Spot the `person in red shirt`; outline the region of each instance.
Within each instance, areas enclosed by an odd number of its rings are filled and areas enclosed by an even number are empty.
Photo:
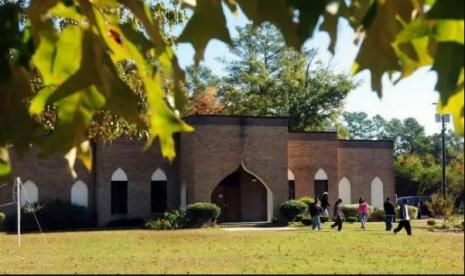
[[[362,230],[366,230],[367,225],[368,209],[368,205],[363,198],[360,198],[359,201],[359,205],[357,210],[359,215],[359,217],[361,224],[362,227],[361,228]]]

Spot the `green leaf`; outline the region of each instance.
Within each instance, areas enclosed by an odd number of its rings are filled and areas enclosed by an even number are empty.
[[[463,20],[465,11],[464,5],[465,1],[463,0],[436,0],[430,11],[426,14],[428,19],[444,19],[448,20],[455,19],[459,19]]]
[[[334,54],[337,40],[337,29],[339,17],[337,15],[333,15],[325,11],[324,16],[324,20],[322,24],[320,26],[320,30],[322,31],[326,31],[328,34],[330,38],[330,43],[328,48],[331,53]]]
[[[464,70],[462,67],[461,73],[460,71],[457,89],[452,95],[447,98],[447,101],[440,100],[440,104],[438,105],[438,109],[440,113],[445,114],[450,113],[453,115],[455,130],[459,135],[464,135],[464,99],[465,95],[464,90]]]
[[[298,31],[309,34],[307,29],[297,29],[297,25],[293,21],[293,6],[304,9],[308,6],[312,6],[314,1],[303,1],[295,0],[291,1],[283,0],[275,0],[271,5],[269,0],[258,0],[254,1],[246,0],[237,0],[237,2],[246,16],[253,21],[254,26],[258,26],[268,21],[280,29],[286,41],[287,45],[295,47],[296,49],[300,49],[302,37],[299,40]],[[305,10],[300,18],[301,20],[310,18],[306,11],[312,12],[309,10]]]
[[[187,42],[192,44],[196,52],[195,57],[196,64],[198,64],[203,57],[206,46],[211,39],[217,39],[231,45],[230,35],[227,28],[226,21],[221,2],[221,0],[210,0],[208,1],[197,1],[197,4],[195,8],[194,14],[180,36],[177,42]]]
[[[436,41],[432,39],[433,31],[432,24],[422,18],[418,18],[406,26],[397,36],[392,45],[401,63],[403,72],[402,73],[402,78],[410,76],[414,71],[420,67],[429,65],[433,63],[433,56],[436,49]]]
[[[13,144],[17,152],[21,153],[28,149],[31,142],[33,132],[34,132],[35,125],[28,113],[24,99],[31,96],[32,93],[27,79],[22,70],[16,66],[11,67],[12,79],[9,81],[0,82],[0,110],[0,145],[11,143]]]
[[[404,22],[410,23],[411,19],[411,15],[414,9],[413,1],[407,0],[391,0],[387,1],[378,1],[378,5],[376,15],[366,32],[365,38],[358,54],[352,72],[357,73],[365,69],[371,70],[371,85],[373,90],[377,92],[380,97],[382,94],[382,87],[381,78],[385,72],[401,71],[400,65],[392,44],[396,39],[398,33],[402,31],[403,27],[397,18],[399,18]]]
[[[465,49],[463,44],[452,42],[440,42],[435,56],[433,68],[432,69],[438,73],[438,81],[435,89],[440,92],[442,105],[447,105],[449,98],[458,92],[461,86],[463,90],[463,83],[464,53]],[[463,97],[462,99],[462,108],[463,106]]]
[[[8,149],[5,147],[0,147],[0,179],[4,179],[11,175],[11,168],[9,154]]]
[[[325,0],[314,0],[310,1],[294,0],[290,0],[290,5],[299,12],[299,20],[297,26],[297,33],[298,44],[294,44],[291,39],[293,38],[286,39],[288,45],[293,46],[297,49],[300,49],[307,39],[313,36],[314,31],[320,17],[324,12],[327,5],[329,1]],[[286,32],[292,31],[295,27],[291,27],[288,29],[281,29],[285,37],[290,36]],[[282,27],[287,26],[287,23]],[[277,26],[281,28],[278,24]]]

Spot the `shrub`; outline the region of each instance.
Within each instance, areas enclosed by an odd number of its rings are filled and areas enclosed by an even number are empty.
[[[281,214],[289,221],[291,222],[295,221],[295,220],[298,215],[302,215],[307,209],[307,204],[301,201],[297,200],[290,200],[281,204],[280,209]]]
[[[453,209],[454,207],[453,200],[449,198],[444,199],[442,195],[437,194],[433,194],[431,197],[431,204],[433,212],[435,216],[443,216],[447,218],[453,214]]]
[[[408,213],[411,220],[416,219],[418,214],[418,209],[417,207],[408,205],[407,207],[408,209]],[[400,218],[400,207],[399,205],[396,209],[396,212],[397,218]]]
[[[384,210],[375,208],[374,210],[369,216],[368,220],[374,222],[385,221],[385,214]]]
[[[140,218],[124,218],[120,219],[116,219],[111,221],[106,224],[106,227],[115,228],[126,228],[139,227],[137,228],[144,226],[144,219]]]
[[[342,209],[343,212],[346,217],[358,217],[358,211],[357,213],[358,205],[359,204],[349,204],[343,206]],[[369,206],[369,213],[370,215],[373,211],[373,207],[371,206]]]
[[[3,228],[4,222],[6,217],[4,213],[0,212],[0,230],[4,229]]]
[[[34,215],[36,216],[43,231],[51,231],[73,229],[95,227],[95,215],[85,207],[73,205],[68,202],[57,200],[43,204],[28,204],[21,209],[21,227],[23,231],[38,231],[39,229]],[[5,226],[8,231],[16,231],[17,225],[17,216],[12,216],[6,220]]]
[[[431,226],[435,226],[436,225],[436,221],[433,219],[428,219],[427,221],[427,225]]]
[[[186,215],[184,210],[175,210],[173,211],[169,211],[155,216],[146,221],[144,225],[146,228],[156,230],[171,230],[183,228],[187,226],[186,219]]]
[[[329,221],[329,217],[323,216],[320,217],[320,222],[323,223],[325,223]]]
[[[428,201],[424,202],[423,203],[424,209],[427,213],[423,215],[428,215],[430,217],[435,217],[435,213],[433,209],[432,203]]]
[[[301,219],[301,223],[304,225],[308,226],[312,225],[312,221],[311,217],[304,217]]]
[[[196,203],[188,205],[186,209],[186,223],[191,227],[196,227],[211,226],[215,224],[218,217],[219,217],[221,210],[218,206],[212,203],[205,203],[199,202],[201,203]]]
[[[358,220],[358,218],[353,216],[349,216],[351,217],[345,217],[345,222],[352,223],[359,221]]]

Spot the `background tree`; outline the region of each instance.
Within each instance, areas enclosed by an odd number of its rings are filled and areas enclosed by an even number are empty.
[[[289,127],[291,131],[302,131],[332,129],[336,128],[335,124],[342,109],[345,97],[357,85],[348,76],[341,74],[336,74],[316,60],[317,54],[315,50],[308,50],[300,53],[286,47],[282,36],[276,28],[269,24],[264,24],[255,29],[250,25],[243,28],[237,28],[239,36],[233,40],[230,50],[237,57],[232,60],[222,60],[226,66],[226,75],[222,78],[219,94],[221,100],[225,107],[224,113],[233,114],[263,116],[289,116]]]

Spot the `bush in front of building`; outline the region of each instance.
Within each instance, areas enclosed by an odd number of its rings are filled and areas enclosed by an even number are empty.
[[[359,205],[357,204],[347,204],[342,207],[342,210],[345,216],[348,217],[358,217],[359,215],[357,210]],[[373,212],[374,208],[371,206],[368,207],[369,211],[369,214]]]
[[[358,221],[358,218],[353,216],[348,216],[350,217],[345,217],[345,222],[350,223],[354,223]]]
[[[57,200],[45,203],[40,203],[28,204],[23,207],[21,211],[21,230],[28,232],[40,231],[38,224],[39,223],[43,231],[49,231],[64,230],[95,227],[95,216],[85,207],[73,205],[68,202]],[[17,215],[7,217],[5,224],[5,228],[9,231],[16,231],[17,227]]]
[[[121,229],[128,228],[141,228],[143,227],[145,223],[144,219],[140,218],[120,218],[122,219],[117,219],[109,221],[106,225],[105,227],[112,228],[123,228]]]
[[[296,217],[300,215],[301,216],[304,214],[307,209],[307,204],[299,200],[290,200],[281,204],[280,209],[281,214],[290,222],[291,222],[295,221]]]
[[[3,212],[0,212],[0,230],[3,230],[3,226],[6,216]]]
[[[185,215],[186,219],[186,227],[198,227],[213,226],[216,222],[220,214],[221,210],[216,204],[210,203],[198,202],[200,203],[194,203],[187,206]]]
[[[312,218],[307,216],[305,218],[304,216],[301,220],[301,223],[304,225],[308,226],[312,225]]]
[[[168,211],[160,215],[156,215],[147,220],[144,225],[146,229],[159,230],[172,230],[184,228],[188,227],[185,210],[181,209],[182,210],[178,210]]]
[[[372,222],[376,222],[385,221],[385,214],[384,210],[376,208],[374,208],[373,212],[369,215],[368,220]]]
[[[434,219],[428,219],[427,221],[427,225],[430,226],[435,226],[436,224],[436,220]]]

